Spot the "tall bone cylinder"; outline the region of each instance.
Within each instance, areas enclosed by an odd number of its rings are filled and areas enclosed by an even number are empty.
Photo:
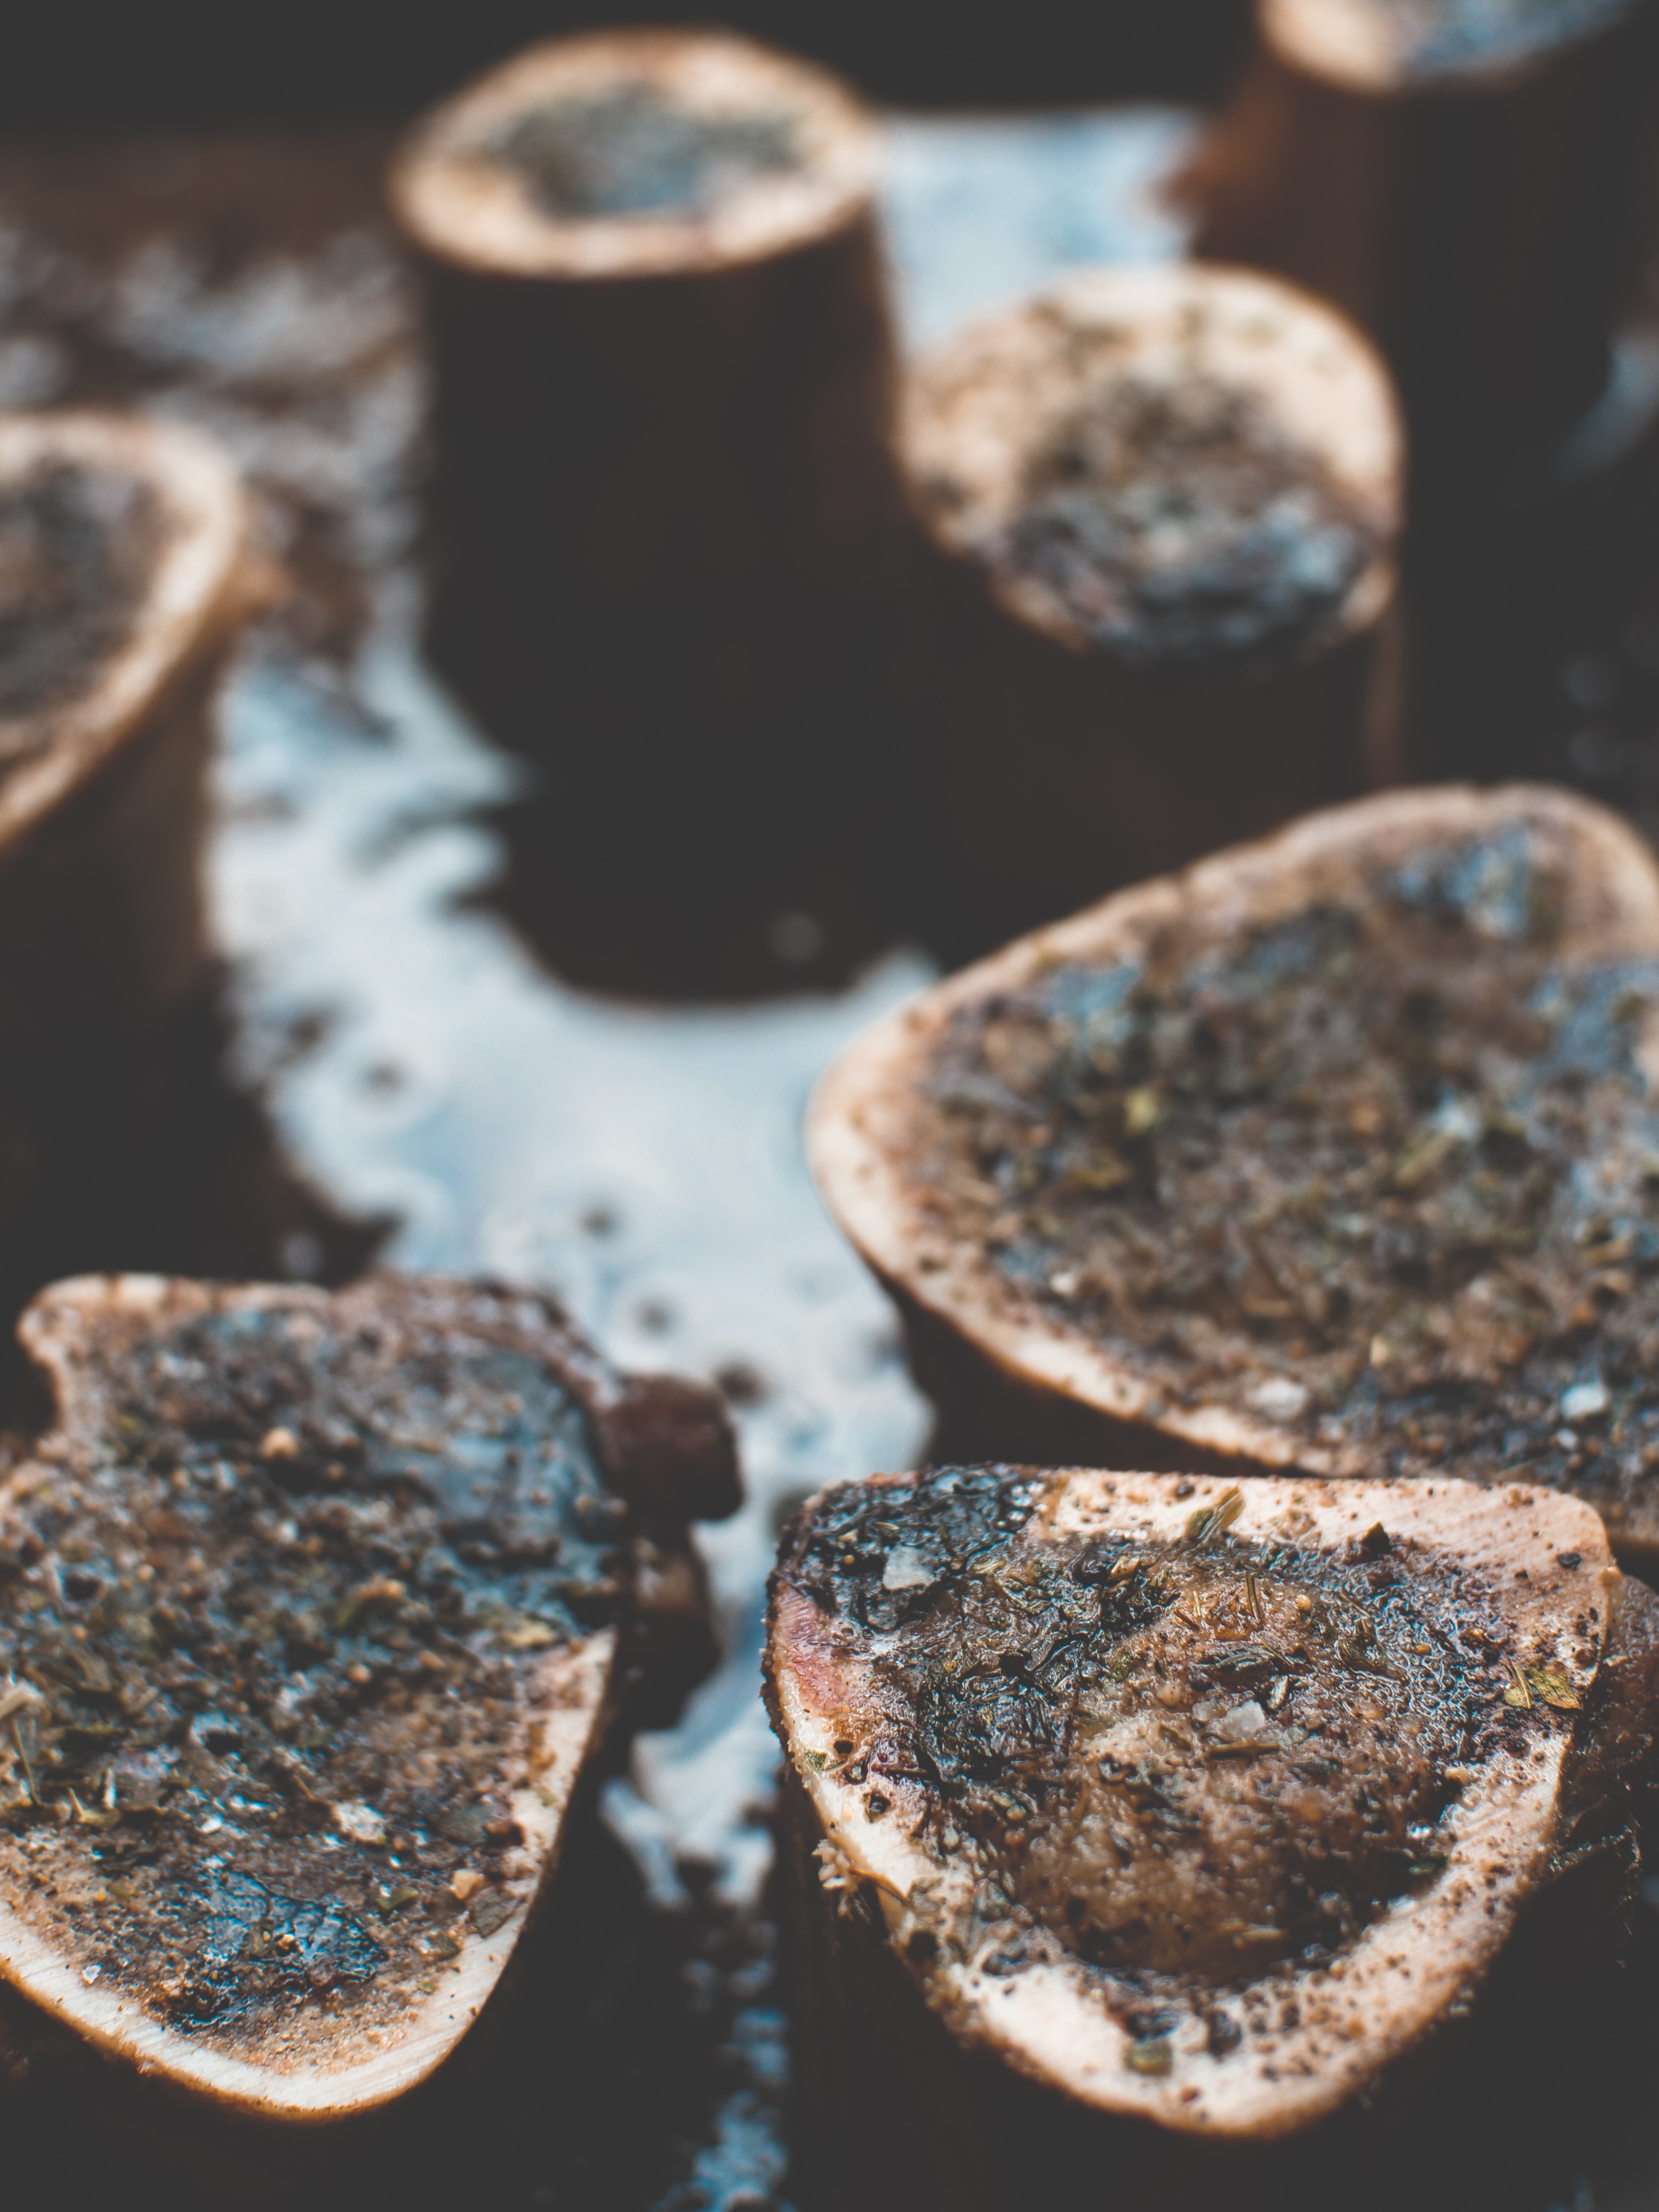
[[[0,1226],[10,1224],[30,1188],[47,1179],[65,1099],[104,1085],[117,1097],[126,1056],[201,984],[209,962],[201,872],[215,692],[241,624],[270,589],[267,571],[250,547],[248,501],[232,465],[208,440],[184,428],[132,417],[69,413],[0,416]]]
[[[872,216],[878,143],[871,118],[833,78],[747,41],[708,32],[605,33],[537,47],[467,90],[416,130],[393,171],[392,204],[428,276],[435,380],[430,505],[434,570],[428,638],[437,668],[496,735],[543,761],[556,811],[576,832],[678,866],[696,844],[726,859],[799,815],[853,802],[848,752],[866,743],[872,690],[891,629],[891,583],[902,507],[890,447],[892,348]]]
[[[1296,813],[1325,793],[1389,778],[1394,712],[1393,548],[1400,521],[1401,437],[1389,381],[1368,344],[1326,308],[1280,283],[1241,271],[1164,269],[1085,270],[967,330],[920,367],[908,389],[903,442],[915,506],[939,556],[927,749],[941,834],[935,866],[958,886],[960,953]]]
[[[1642,247],[1643,170],[1654,118],[1659,9],[1644,0],[1258,0],[1259,58],[1185,185],[1198,210],[1200,253],[1269,268],[1328,296],[1375,335],[1399,379],[1411,432],[1419,498],[1455,493],[1555,445],[1607,387],[1616,325],[1628,302]]]

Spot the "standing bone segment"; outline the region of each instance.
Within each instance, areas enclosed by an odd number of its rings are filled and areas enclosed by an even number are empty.
[[[878,143],[871,118],[835,79],[744,40],[714,33],[657,31],[599,34],[541,46],[471,88],[417,129],[394,170],[392,203],[428,276],[435,380],[430,512],[436,569],[428,637],[437,666],[495,735],[543,760],[563,817],[604,836],[625,811],[631,850],[658,836],[668,853],[686,849],[690,821],[799,800],[798,781],[833,787],[822,753],[866,724],[870,670],[887,628],[901,503],[890,441],[893,353],[872,218]]]
[[[967,330],[920,368],[908,391],[903,442],[916,506],[939,554],[929,753],[953,844],[974,883],[982,933],[1028,922],[1293,814],[1321,794],[1389,774],[1393,548],[1400,521],[1401,436],[1387,379],[1367,344],[1334,314],[1290,288],[1244,272],[1161,269],[1088,270]]]
[[[1652,119],[1659,9],[1640,0],[1258,0],[1259,58],[1186,185],[1199,210],[1200,253],[1268,267],[1327,295],[1375,334],[1401,384],[1419,483],[1435,492],[1478,483],[1497,467],[1557,442],[1607,386],[1613,338],[1639,263],[1643,161]]]
[[[0,1223],[10,1219],[50,1150],[62,1087],[85,1078],[89,1050],[100,1073],[199,986],[208,965],[201,870],[214,694],[242,623],[269,590],[267,571],[250,549],[247,498],[229,462],[203,436],[180,427],[115,416],[69,414],[0,416]]]
[[[526,1936],[552,1978],[574,1972],[568,1929],[605,1909],[561,1863],[590,1865],[599,1776],[642,1718],[667,1719],[713,1655],[705,1584],[686,1532],[690,1514],[738,1504],[732,1437],[713,1393],[613,1371],[545,1299],[481,1282],[379,1276],[341,1292],[122,1275],[59,1283],[30,1306],[20,1334],[56,1395],[57,1420],[0,1493],[0,2052],[16,2019],[45,2043],[24,2114],[78,2094],[112,2140],[155,2138],[154,2172],[217,2183],[195,2203],[381,2202],[398,2165],[478,2112],[475,2021],[499,2025]],[[651,1493],[639,1495],[641,1434],[650,1437]]]

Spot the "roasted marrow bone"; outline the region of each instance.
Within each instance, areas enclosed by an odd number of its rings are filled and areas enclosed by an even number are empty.
[[[1609,1917],[1633,1878],[1635,1829],[1652,1765],[1658,1601],[1613,1569],[1601,1524],[1581,1502],[1527,1486],[1214,1480],[988,1467],[874,1480],[821,1493],[787,1532],[772,1591],[769,1691],[802,1816],[788,1870],[821,1927],[860,1905],[957,2050],[996,2059],[1079,2107],[1219,2141],[1279,2137],[1334,2112],[1472,2000],[1530,1904],[1595,1859],[1612,1877],[1586,1892]]]
[[[855,100],[826,74],[743,39],[704,30],[626,30],[546,41],[490,72],[423,120],[402,151],[392,177],[395,210],[417,244],[455,265],[528,279],[684,276],[822,243],[823,234],[861,214],[875,174],[876,140]]]
[[[811,1138],[819,1183],[842,1224],[915,1321],[930,1386],[963,1417],[951,1449],[1057,1457],[1043,1421],[1070,1420],[1069,1451],[1123,1462],[1133,1423],[1155,1465],[1232,1460],[1348,1476],[1449,1472],[1492,1481],[1519,1476],[1579,1491],[1633,1550],[1659,1547],[1659,1403],[1649,1349],[1659,1316],[1659,877],[1645,848],[1607,813],[1565,794],[1515,787],[1396,793],[1311,817],[1277,837],[1135,890],[1019,943],[933,990],[858,1041],[820,1088]]]
[[[687,1512],[736,1502],[730,1433],[704,1395],[652,1382],[637,1389],[645,1417],[629,1431],[630,1391],[542,1300],[476,1284],[386,1277],[332,1296],[312,1289],[224,1289],[134,1276],[60,1284],[35,1301],[21,1334],[57,1389],[59,1419],[0,1498],[0,1972],[26,1996],[101,2050],[234,2111],[308,2120],[369,2112],[432,2073],[490,1994],[551,1877],[586,1778],[631,1689],[665,1656],[684,1669],[703,1593],[684,1534]],[[644,1435],[650,1510],[635,1514],[618,1492],[631,1436]],[[684,1425],[689,1495],[676,1504],[669,1480],[674,1409]]]
[[[1021,927],[1293,817],[1328,789],[1395,779],[1395,548],[1401,521],[1403,453],[1397,407],[1382,364],[1360,332],[1305,292],[1235,268],[1189,266],[1078,270],[975,322],[915,366],[905,380],[901,444],[927,557],[929,682],[924,735],[930,799],[947,824],[963,921],[951,933],[978,951]]]
[[[757,896],[757,940],[775,902],[757,872],[757,855],[807,836],[825,853],[872,835],[865,788],[891,768],[893,603],[910,563],[910,534],[892,441],[896,355],[875,211],[882,131],[852,90],[817,67],[711,27],[604,29],[538,44],[459,92],[418,123],[392,161],[391,206],[423,280],[431,388],[427,522],[436,557],[424,638],[432,664],[495,738],[554,764],[559,789],[536,863],[559,890],[541,904],[538,933],[560,971],[602,988],[673,974],[681,989],[725,955],[699,945],[676,884],[724,876],[741,909]]]
[[[211,695],[242,623],[273,595],[273,574],[252,549],[247,497],[228,459],[208,439],[179,426],[94,413],[12,414],[0,420],[0,896],[35,965],[53,981],[61,1028],[62,961],[77,955],[88,972],[76,981],[103,1021],[154,1012],[197,981],[205,957],[198,879]],[[9,1019],[15,1026],[35,1014],[28,975],[8,982]]]

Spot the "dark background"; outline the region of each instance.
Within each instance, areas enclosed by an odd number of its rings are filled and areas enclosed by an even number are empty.
[[[0,49],[0,131],[393,118],[412,112],[531,40],[623,21],[703,21],[710,17],[842,69],[878,99],[903,103],[1006,105],[1142,97],[1200,99],[1220,88],[1243,54],[1249,0],[984,0],[965,8],[932,0],[732,0],[717,9],[686,4],[562,6],[552,0],[13,0]]]
[[[0,39],[0,142],[62,137],[62,146],[4,146],[0,207],[72,279],[13,309],[9,331],[40,332],[69,353],[68,401],[236,398],[253,424],[285,422],[289,403],[276,382],[214,382],[215,361],[121,352],[99,309],[136,238],[150,228],[188,244],[201,279],[191,300],[223,302],[246,262],[311,252],[377,207],[387,125],[394,125],[533,39],[632,20],[706,21],[714,9],[648,1],[439,0],[14,0]],[[721,1905],[705,1866],[681,1862],[686,1909],[647,1907],[632,1864],[598,1827],[574,1875],[593,1953],[570,1979],[535,1978],[501,2066],[456,2152],[403,2198],[410,2212],[487,2204],[492,2212],[775,2212],[776,2198],[708,2169],[708,2148],[726,2123],[780,2141],[783,2024],[767,1917]],[[76,1267],[121,1264],[234,1275],[276,1273],[297,1236],[315,1250],[303,1271],[344,1277],[365,1263],[386,1224],[341,1219],[276,1156],[258,1103],[221,1088],[218,1068],[231,1016],[196,1006],[121,1090],[118,1142],[103,1129],[93,1084],[58,1115],[66,1176],[41,1215],[52,1249],[13,1255],[21,1290]],[[1215,98],[1243,60],[1251,0],[726,0],[720,21],[841,69],[878,101],[989,108]],[[1494,718],[1507,763],[1577,781],[1659,823],[1659,455],[1577,497],[1519,550],[1527,588],[1501,622],[1514,713]],[[1626,2212],[1656,2203],[1653,2081],[1659,2077],[1659,1914],[1643,1916],[1632,1970],[1589,2008],[1536,2031],[1553,2095],[1504,2079],[1495,2109],[1468,2086],[1455,2142],[1407,2141],[1400,2200],[1480,2212]],[[31,2189],[14,2139],[0,2195],[7,2205],[110,2203],[143,2212],[160,2179],[142,2170],[85,2176],[77,2160],[107,2157],[82,2102],[46,2115],[46,2179]],[[766,972],[768,989],[835,983],[885,941],[886,905],[841,915],[806,879],[762,888],[761,915],[790,906],[829,922],[822,963]],[[495,824],[512,863],[493,899],[558,974],[591,979],[530,896],[547,879],[543,825],[528,803]],[[309,515],[295,564],[319,580],[305,605],[339,617],[294,635],[322,663],[349,659],[362,580],[328,535],[331,514]],[[740,1344],[741,1412],[757,1389],[816,1388],[783,1366],[784,1328]],[[681,1254],[642,1235],[617,1267],[616,1315],[646,1295]],[[173,176],[124,134],[216,133]],[[364,726],[308,750],[319,782],[380,739]],[[445,1182],[469,1193],[474,1125],[457,1114]],[[678,909],[656,948],[665,964],[703,949]],[[357,1049],[350,1027],[331,1043],[326,1009],[310,1040],[296,1023],[291,1051]],[[710,964],[728,977],[727,941],[751,942],[714,913]],[[707,996],[707,978],[675,967],[660,995]],[[505,1038],[500,1084],[535,1114]],[[945,950],[927,915],[904,915],[906,933]],[[289,396],[302,431],[310,393]]]

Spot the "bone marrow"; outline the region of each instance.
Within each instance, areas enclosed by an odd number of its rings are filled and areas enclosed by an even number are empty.
[[[940,1394],[982,1408],[999,1450],[1036,1444],[1044,1409],[1078,1416],[1104,1455],[1126,1449],[1121,1423],[1139,1423],[1178,1455],[1341,1475],[1449,1474],[1574,1489],[1598,1507],[1620,1543],[1645,1552],[1659,1544],[1659,1407],[1649,1383],[1659,1244],[1649,1164],[1659,960],[1659,879],[1644,848],[1607,814],[1564,795],[1522,787],[1397,794],[1314,817],[1275,839],[1121,896],[939,987],[854,1046],[820,1091],[811,1140],[820,1183],[843,1224],[914,1316]]]
[[[130,631],[146,589],[162,528],[156,493],[143,479],[97,471],[73,459],[43,457],[39,465],[0,488],[0,714],[10,759],[47,739],[50,712],[85,694]]]
[[[434,2074],[497,1986],[589,1802],[597,1759],[638,1713],[638,1691],[683,1690],[711,1654],[700,1576],[685,1540],[687,1514],[736,1502],[730,1431],[691,1389],[648,1422],[651,1501],[638,1511],[627,1504],[629,1391],[541,1300],[481,1285],[386,1277],[345,1291],[215,1287],[133,1276],[61,1284],[35,1301],[21,1333],[55,1387],[59,1417],[0,1498],[0,1970],[17,1993],[104,2053],[214,2109],[278,2121],[354,2118],[385,2106]],[[688,1435],[680,1495],[672,1483],[675,1418]]]
[[[56,763],[55,787],[85,771],[176,683],[186,664],[223,642],[226,624],[245,611],[249,583],[243,498],[229,466],[206,440],[186,429],[120,416],[11,415],[0,427],[0,763],[8,787],[0,794],[15,830],[33,791],[19,772],[55,748],[75,757]]]
[[[858,106],[825,74],[741,39],[716,33],[660,31],[601,33],[551,42],[521,54],[435,112],[411,141],[394,176],[395,204],[419,243],[452,262],[527,277],[684,274],[780,252],[819,238],[862,212],[874,177],[874,140]]]
[[[855,1984],[879,1951],[889,1988],[920,1998],[932,2040],[907,2081],[913,2127],[966,2126],[945,2165],[984,2168],[966,2197],[975,2207],[1019,2202],[1022,2138],[1005,2136],[1000,2099],[1035,2082],[1082,2123],[1137,2117],[1171,2136],[1236,2145],[1291,2136],[1328,2118],[1471,2004],[1523,1918],[1593,1845],[1619,1868],[1594,1908],[1610,1924],[1636,1875],[1635,1827],[1652,1766],[1657,1601],[1613,1569],[1601,1524],[1581,1501],[1518,1485],[1497,1492],[1461,1483],[1261,1483],[987,1465],[875,1480],[822,1492],[787,1533],[772,1589],[767,1680],[797,1811],[785,1863],[807,1932],[808,2031],[861,2033]],[[822,2113],[811,2136],[836,2175],[807,2201],[854,2202],[854,2166],[880,2170],[872,2133],[835,2156],[841,2116]],[[836,2070],[808,2057],[809,2084]]]

